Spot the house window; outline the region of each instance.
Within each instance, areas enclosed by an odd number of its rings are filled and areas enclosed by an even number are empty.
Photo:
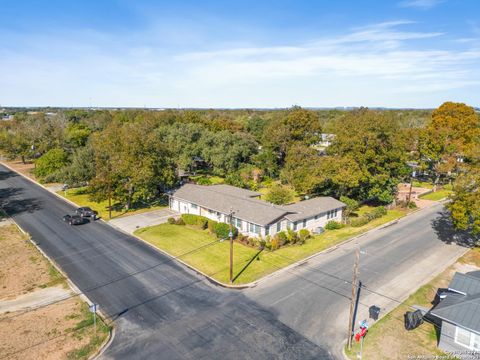
[[[473,340],[473,348],[476,350],[480,350],[480,335],[476,334],[472,334],[474,339]]]
[[[260,234],[260,226],[256,225],[257,224],[250,223],[250,230],[249,230],[251,233]]]
[[[242,220],[241,220],[237,218],[233,218],[232,222],[233,224],[237,229],[241,229],[242,227]]]
[[[277,232],[279,232],[281,231],[281,222],[277,222],[277,230],[276,228]]]
[[[271,228],[267,225],[265,228],[265,236],[268,236],[269,234],[269,228]]]
[[[307,223],[307,219],[303,219],[303,228],[305,228]]]
[[[334,216],[337,217],[338,209],[335,209]]]
[[[469,331],[465,329],[458,327],[456,327],[455,342],[463,346],[471,348],[471,335],[475,335]]]
[[[297,222],[294,222],[293,225],[293,230],[296,231],[297,231]]]
[[[193,209],[197,209],[199,207],[195,204],[191,204],[191,208]]]

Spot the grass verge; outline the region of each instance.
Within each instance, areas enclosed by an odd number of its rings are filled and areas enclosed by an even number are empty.
[[[107,200],[99,202],[92,201],[89,196],[85,188],[78,188],[74,189],[70,189],[66,191],[59,191],[56,193],[79,205],[89,207],[98,212],[98,215],[105,220],[109,220],[109,209]],[[126,211],[118,204],[112,203],[112,218],[122,217],[121,216],[137,214],[150,211],[161,209],[167,207],[164,205],[155,205],[136,208]]]
[[[434,201],[439,201],[446,198],[452,194],[453,192],[450,190],[444,189],[440,189],[440,190],[433,192],[420,196],[421,200],[422,199]]]
[[[402,217],[408,213],[404,210],[389,210],[387,214],[381,218],[376,219],[361,227],[347,227],[337,230],[327,231],[322,234],[314,236],[306,241],[303,245],[293,245],[284,247],[272,252],[266,250],[261,252],[257,249],[234,242],[234,284],[245,284],[256,280],[275,271],[307,257],[388,222]],[[148,242],[185,262],[221,282],[228,283],[229,279],[229,241],[220,242],[206,230],[202,230],[185,226],[165,224],[136,230],[135,234]]]

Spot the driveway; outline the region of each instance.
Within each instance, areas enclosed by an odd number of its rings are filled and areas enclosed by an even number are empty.
[[[0,313],[11,312],[42,307],[55,302],[70,298],[72,295],[70,288],[60,287],[50,287],[43,289],[39,289],[35,291],[19,296],[14,299],[6,300],[0,300]]]
[[[455,244],[455,240],[450,234],[448,220],[441,204],[437,204],[402,219],[396,224],[372,232],[359,238],[358,242],[361,250],[359,272],[359,279],[366,288],[360,291],[357,317],[355,323],[357,328],[359,320],[368,319],[368,307],[375,304],[381,308],[381,315],[385,315],[418,288],[455,261],[469,249]],[[282,272],[256,287],[244,291],[248,297],[278,314],[281,321],[297,331],[313,342],[327,349],[337,358],[342,358],[341,349],[346,338],[351,290],[352,274],[356,241],[343,244],[335,250],[318,256],[288,271]],[[403,326],[401,318],[398,326]]]
[[[122,217],[110,220],[109,223],[114,226],[128,233],[132,234],[136,230],[140,228],[161,224],[167,222],[167,219],[171,217],[176,217],[180,214],[176,212],[167,208],[164,209],[132,215]]]

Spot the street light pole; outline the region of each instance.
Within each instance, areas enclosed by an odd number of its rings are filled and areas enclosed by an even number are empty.
[[[233,282],[233,234],[232,227],[233,215],[233,211],[231,207],[229,215],[230,230],[229,232],[230,242],[230,261],[229,276],[230,284],[234,283]]]

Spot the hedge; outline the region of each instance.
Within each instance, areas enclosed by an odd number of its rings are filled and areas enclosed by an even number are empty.
[[[197,225],[197,218],[199,217],[198,215],[190,214],[182,214],[181,216],[185,223],[185,224],[190,225]]]
[[[325,229],[328,230],[335,230],[343,228],[345,226],[342,223],[332,220],[325,225]]]
[[[384,206],[380,206],[362,216],[357,218],[351,219],[350,224],[351,226],[356,227],[360,227],[365,225],[371,221],[375,219],[379,218],[387,214],[387,210]]]
[[[229,238],[230,229],[230,225],[222,222],[218,223],[216,223],[214,227],[214,232],[218,238],[225,239]],[[232,227],[233,238],[236,238],[238,234],[238,230],[234,227]]]

